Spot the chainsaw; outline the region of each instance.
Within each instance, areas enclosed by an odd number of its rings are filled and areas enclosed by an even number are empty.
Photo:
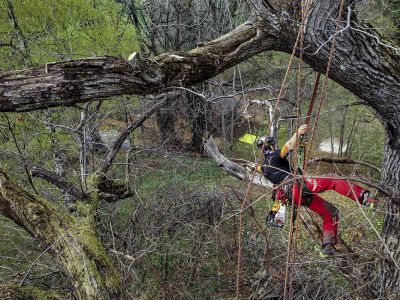
[[[282,229],[284,225],[286,216],[286,206],[280,201],[274,201],[271,210],[269,213],[266,218],[266,224],[267,226],[276,227]]]

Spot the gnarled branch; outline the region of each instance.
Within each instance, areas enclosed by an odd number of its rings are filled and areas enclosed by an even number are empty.
[[[67,182],[60,176],[54,173],[39,167],[34,167],[30,172],[33,177],[35,177],[43,179],[56,186],[62,190],[66,193],[70,194],[76,198],[80,200],[88,199],[88,195],[78,189],[71,183]]]
[[[189,52],[165,53],[150,59],[143,59],[135,54],[129,61],[116,57],[101,57],[54,63],[49,63],[44,67],[18,71],[0,73],[0,111],[26,111],[62,105],[70,106],[76,103],[108,98],[119,95],[134,94],[144,95],[149,94],[158,94],[168,90],[172,87],[187,86],[203,81],[214,76],[254,55],[266,50],[276,48],[276,34],[270,33],[266,36],[257,30],[257,24],[250,21],[241,25],[234,30],[215,40],[205,43]]]

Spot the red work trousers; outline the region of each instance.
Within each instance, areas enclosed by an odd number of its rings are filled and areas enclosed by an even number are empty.
[[[317,194],[324,191],[332,190],[352,200],[359,202],[363,193],[368,191],[354,183],[333,175],[328,177],[307,179],[305,181],[308,188],[313,194],[308,208],[315,212],[323,218],[323,243],[330,243],[335,244],[337,241],[337,233],[339,218],[339,211],[334,205],[328,202],[318,195]],[[300,190],[299,183],[293,184],[293,198],[296,205],[299,205],[300,200],[299,191]]]

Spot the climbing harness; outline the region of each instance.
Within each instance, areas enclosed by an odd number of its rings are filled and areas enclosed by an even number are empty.
[[[284,224],[286,208],[284,204],[275,196],[277,192],[283,190],[285,195],[284,198],[286,203],[292,204],[293,190],[293,180],[292,182],[287,183],[278,189],[273,191],[273,199],[275,200],[269,213],[266,218],[266,223],[268,226],[277,227],[282,229]],[[299,175],[303,175],[305,166],[305,149],[307,145],[307,135],[303,135],[300,139],[300,141],[297,152],[297,174]],[[301,193],[301,205],[306,206],[310,205],[312,196],[313,193],[309,190],[303,177],[294,180]],[[305,125],[309,125],[313,108],[319,85],[320,77],[321,73],[317,73],[316,79],[315,79],[313,91],[308,109]],[[268,144],[270,145],[272,137],[263,136],[257,140],[257,146]],[[293,214],[293,219],[296,219],[297,210],[294,209]],[[278,205],[282,210],[280,214],[278,214],[279,208],[277,211],[276,209]],[[295,208],[295,205],[291,206]],[[283,220],[281,219],[283,214]],[[292,230],[294,230],[293,226]]]
[[[266,226],[276,227],[282,229],[285,223],[286,217],[286,208],[289,207],[293,210],[295,220],[297,216],[297,209],[296,205],[292,205],[293,191],[295,187],[301,194],[301,206],[308,206],[311,204],[313,192],[309,189],[302,177],[295,180],[290,178],[290,175],[286,178],[287,183],[286,183],[273,190],[272,195],[273,203],[270,211],[266,217]]]

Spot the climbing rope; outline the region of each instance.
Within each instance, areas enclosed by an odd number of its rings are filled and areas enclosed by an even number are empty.
[[[293,208],[291,212],[289,233],[288,250],[285,277],[284,299],[292,294],[292,280],[293,282],[295,252],[293,246],[293,245],[298,235],[297,229],[294,233],[294,203],[291,204]],[[299,43],[300,43],[300,61],[303,54],[304,31],[306,15],[309,11],[313,0],[306,0],[302,6],[302,20],[293,49],[280,89],[274,109],[275,112],[282,97],[288,75]],[[242,212],[250,194],[251,189],[256,170],[254,170],[247,188],[245,196],[240,208],[239,217],[238,247],[237,258],[236,291],[235,299],[239,299],[240,293],[240,276],[241,266],[242,242],[243,220]],[[311,133],[311,139],[310,146],[311,146],[313,139],[323,101],[326,96],[327,85],[327,81],[336,43],[336,34],[339,29],[339,21],[343,12],[344,0],[341,0],[338,16],[336,20],[336,28],[330,52],[325,76],[325,80],[314,124]],[[318,89],[319,79],[319,75],[318,73],[314,89],[312,99],[313,99],[308,111],[306,120],[308,123],[311,116],[312,108]],[[306,168],[306,160],[309,154],[309,148],[304,151],[304,158],[303,167],[304,173]],[[299,127],[300,119],[299,109],[296,118],[296,131]],[[297,149],[299,145],[296,145],[295,150],[295,159],[297,159]],[[303,187],[303,180],[302,180],[299,191],[300,195]],[[295,179],[297,175],[297,171],[295,168],[294,177]],[[289,277],[289,265],[290,265],[291,273]],[[286,291],[289,284],[289,292]],[[299,93],[298,95],[298,101],[300,101]],[[272,124],[275,120],[270,120]],[[299,69],[299,77],[300,75],[300,67]],[[292,194],[292,202],[294,198]],[[290,282],[288,279],[290,276]]]
[[[341,0],[339,11],[336,21],[336,26],[333,40],[328,59],[327,69],[326,69],[324,85],[322,91],[315,121],[311,133],[311,140],[308,149],[303,150],[304,158],[303,162],[299,165],[303,167],[302,174],[302,180],[301,180],[298,193],[301,196],[304,183],[304,177],[307,167],[307,161],[313,140],[314,135],[318,122],[320,111],[325,98],[326,98],[327,86],[328,77],[336,44],[336,35],[339,30],[339,22],[343,12],[344,0]],[[291,299],[293,294],[292,281],[293,283],[295,255],[296,245],[298,234],[298,225],[293,223],[295,222],[294,209],[292,210],[290,220],[289,236],[286,269],[285,276],[284,299]],[[309,123],[314,102],[318,90],[319,80],[319,74],[318,74],[314,85],[314,89],[307,114],[306,123]],[[305,10],[303,5],[302,8],[302,27],[304,26]],[[292,193],[292,207],[294,208],[294,188]],[[295,146],[295,159],[299,160],[296,155],[298,145]],[[294,171],[294,180],[296,180],[297,174],[297,168]],[[299,113],[297,116],[297,128],[299,124]],[[302,56],[302,48],[300,48],[300,59]],[[300,197],[299,206],[300,208],[302,199]],[[296,229],[293,235],[293,228]],[[290,275],[289,272],[289,263],[290,265]],[[304,5],[307,6],[307,1]],[[304,36],[301,43],[301,46],[304,38]],[[300,74],[300,67],[299,72]]]
[[[241,261],[241,257],[242,247],[241,243],[242,239],[242,230],[243,226],[242,211],[244,206],[247,202],[253,182],[254,177],[257,170],[254,170],[252,174],[251,179],[248,185],[245,196],[240,209],[239,218],[238,246],[237,257],[236,285],[235,299],[239,299],[240,293],[240,281]],[[301,34],[301,27],[299,29],[295,43],[285,74],[284,78],[281,85],[280,89],[274,109],[275,112],[279,102],[282,97],[287,78],[296,52],[297,46],[299,42]],[[270,124],[274,124],[274,120],[270,120]],[[264,155],[260,155],[261,160]],[[256,163],[258,165],[260,158]]]
[[[284,299],[290,298],[292,291],[292,282],[294,271],[295,251],[295,247],[293,247],[293,243],[297,241],[296,235],[293,239],[294,230],[293,232],[295,215],[295,210],[294,195],[292,195],[291,212],[290,217],[289,232],[289,236],[287,254],[287,258],[285,272]],[[296,102],[298,108],[300,108],[300,101],[301,71],[301,63],[303,55],[304,32],[305,26],[306,15],[309,11],[311,1],[307,1],[301,2],[302,10],[300,32],[300,58],[298,70],[298,83],[297,87]],[[298,109],[296,115],[296,133],[300,125],[300,109]],[[296,144],[294,153],[296,160],[298,160],[298,142],[296,139]],[[293,176],[294,180],[296,180],[297,174],[297,168],[295,168]],[[298,162],[296,161],[294,165],[297,165]],[[294,187],[292,192],[294,192]]]

